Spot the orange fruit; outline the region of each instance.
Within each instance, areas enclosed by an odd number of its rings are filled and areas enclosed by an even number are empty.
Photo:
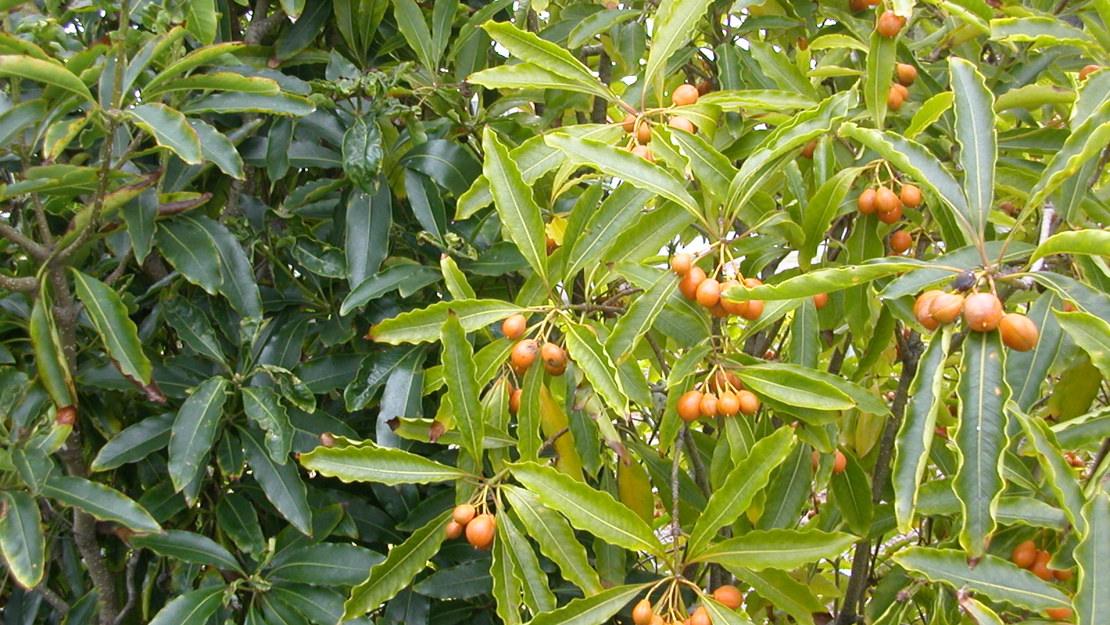
[[[700,405],[703,395],[700,391],[692,390],[683,394],[679,399],[676,405],[677,412],[681,419],[686,422],[692,422],[698,419],[701,415],[701,410]]]
[[[724,318],[728,317],[730,313],[722,306],[721,302],[718,302],[707,309],[712,316],[718,318]]]
[[[880,212],[878,215],[878,219],[885,224],[894,224],[902,218],[903,214],[902,206],[899,204],[895,209],[887,212]]]
[[[1000,301],[993,293],[977,293],[966,297],[963,309],[963,317],[970,329],[981,332],[991,331],[998,327],[1003,315],[1003,309]]]
[[[634,607],[632,613],[632,619],[635,625],[650,625],[653,616],[652,605],[648,599],[641,599]]]
[[[913,243],[911,235],[906,230],[897,230],[890,235],[890,246],[892,251],[896,254],[902,254],[908,250],[909,250]]]
[[[915,302],[913,310],[915,318],[924,326],[930,330],[935,330],[940,324],[931,317],[930,310],[933,299],[945,292],[943,291],[935,289],[924,292],[919,296]]]
[[[867,9],[869,5],[867,0],[849,0],[849,6],[851,10],[857,12],[862,11]]]
[[[740,401],[737,395],[731,391],[726,390],[719,395],[717,403],[717,409],[720,414],[726,416],[732,416],[738,413],[740,409]]]
[[[892,212],[900,208],[902,203],[899,197],[889,187],[881,186],[876,190],[876,206],[879,213],[883,213]]]
[[[1053,578],[1052,571],[1048,568],[1047,564],[1050,558],[1050,554],[1046,551],[1042,550],[1036,550],[1035,559],[1029,570],[1043,580],[1048,581]]]
[[[667,123],[672,127],[690,133],[696,133],[696,126],[687,118],[682,116],[672,116]]]
[[[651,616],[650,625],[666,625],[666,623],[660,614],[655,614]]]
[[[511,340],[519,339],[524,333],[527,328],[527,318],[522,314],[518,313],[510,316],[503,321],[501,327],[502,332],[505,337]]]
[[[711,417],[718,415],[718,398],[712,393],[704,393],[699,402],[699,411],[702,416]]]
[[[707,279],[705,272],[699,267],[695,265],[688,272],[679,283],[679,289],[683,296],[692,301],[696,299],[698,288],[703,281]]]
[[[916,67],[910,64],[896,63],[896,72],[899,83],[907,87],[912,85],[915,81],[918,75]]]
[[[876,191],[871,188],[866,188],[859,196],[857,200],[857,207],[860,213],[867,214],[871,214],[875,213],[878,207],[876,201]]]
[[[708,308],[717,304],[720,300],[721,287],[719,282],[715,279],[707,278],[700,283],[696,291],[696,299],[699,305]]]
[[[730,301],[722,297],[720,300],[720,304],[727,313],[734,315],[741,315],[748,309],[747,302]],[[723,293],[729,289],[740,284],[737,280],[733,279],[720,284],[720,291]]]
[[[471,522],[466,525],[465,531],[468,542],[476,548],[482,550],[486,550],[490,548],[493,542],[496,528],[496,520],[494,516],[490,514],[482,514],[475,517]]]
[[[553,366],[545,362],[544,365],[545,369],[550,376],[557,377],[562,375],[565,373],[567,365],[565,363],[560,366]]]
[[[476,517],[476,508],[472,504],[466,503],[457,505],[454,509],[452,515],[453,520],[460,525],[465,526]]]
[[[741,316],[745,319],[750,320],[758,319],[761,315],[764,309],[764,302],[760,300],[752,300],[748,302],[747,308],[741,312]]]
[[[699,606],[690,616],[688,620],[690,625],[711,625],[712,621],[710,616],[703,606]]]
[[[522,396],[522,389],[514,389],[510,395],[508,407],[511,414],[518,414]]]
[[[652,151],[644,145],[637,145],[632,148],[632,154],[650,162],[656,162]]]
[[[847,458],[840,450],[836,450],[834,462],[832,470],[834,474],[839,474],[843,473],[847,465]]]
[[[60,426],[74,425],[77,417],[78,412],[76,406],[72,405],[68,405],[56,410],[55,423]]]
[[[890,10],[886,10],[879,17],[877,23],[877,30],[881,36],[888,38],[892,38],[896,37],[904,26],[906,22],[905,18],[899,16]]]
[[[635,129],[635,124],[637,117],[633,113],[628,113],[623,119],[621,123],[622,128],[628,133],[632,133]]]
[[[691,255],[686,253],[677,253],[671,258],[670,266],[675,273],[680,276],[684,276],[689,272],[693,265],[693,259]]]
[[[1031,567],[1034,563],[1037,555],[1037,549],[1035,543],[1031,540],[1027,540],[1017,545],[1012,551],[1011,556],[1011,561],[1016,565],[1022,568],[1027,569]]]
[[[828,293],[820,293],[812,296],[813,301],[816,309],[820,310],[824,308],[827,304],[828,300]]]
[[[690,84],[682,84],[673,91],[672,96],[672,101],[675,106],[683,106],[695,104],[698,100],[699,96],[698,88]]]
[[[748,416],[754,415],[759,410],[761,403],[758,397],[753,393],[747,390],[741,390],[736,393],[739,404],[739,408],[741,413]]]
[[[447,539],[455,539],[461,536],[464,530],[464,526],[454,521],[450,521],[446,526],[445,533]]]
[[[639,124],[636,127],[636,135],[638,143],[643,144],[649,143],[651,139],[651,132],[650,123],[646,120],[641,120]]]
[[[932,319],[941,324],[946,324],[955,321],[959,316],[964,304],[964,296],[952,293],[941,293],[934,298],[930,306],[929,313]]]
[[[1064,621],[1069,620],[1072,616],[1072,610],[1069,608],[1052,608],[1045,610],[1045,615],[1051,619],[1059,621]]]
[[[559,346],[549,341],[544,343],[541,349],[541,356],[545,364],[553,368],[557,369],[561,367],[565,367],[567,360],[566,352]]]
[[[1082,68],[1079,73],[1078,77],[1080,81],[1085,81],[1093,73],[1102,68],[1098,65],[1091,64]]]
[[[1070,570],[1053,570],[1053,574],[1056,579],[1060,581],[1065,582],[1070,581],[1074,573]]]
[[[732,610],[738,609],[741,605],[743,601],[743,595],[737,587],[730,585],[722,585],[713,591],[712,595],[715,600]]]
[[[923,195],[920,188],[912,184],[906,184],[901,187],[900,199],[903,204],[911,208],[916,208],[921,204]]]
[[[539,350],[539,347],[534,339],[524,339],[515,344],[511,352],[510,358],[512,366],[518,371],[525,371],[533,363]]]
[[[894,83],[888,91],[887,102],[888,108],[893,111],[898,111],[903,105],[906,98],[896,87],[901,85]]]
[[[818,145],[818,140],[814,139],[804,145],[800,153],[803,158],[812,159],[815,151]]]
[[[999,323],[999,328],[1002,340],[1005,345],[1017,351],[1029,351],[1036,346],[1039,334],[1036,324],[1026,316],[1018,313],[1010,313],[1004,315]]]

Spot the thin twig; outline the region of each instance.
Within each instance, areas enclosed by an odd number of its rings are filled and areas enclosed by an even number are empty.
[[[0,221],[0,235],[16,244],[36,260],[42,261],[49,257],[49,251],[39,244],[21,233],[7,222]]]
[[[136,549],[131,553],[126,566],[125,580],[127,585],[127,601],[123,607],[116,616],[113,625],[120,625],[128,613],[133,609],[137,602],[138,596],[138,589],[136,581],[135,573],[141,554],[141,550]]]

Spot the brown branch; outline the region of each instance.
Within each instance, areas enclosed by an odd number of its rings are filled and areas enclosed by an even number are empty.
[[[537,457],[543,453],[549,448],[553,447],[554,444],[560,437],[569,432],[569,426],[565,426],[545,440],[537,452]]]
[[[0,221],[0,235],[16,244],[36,260],[43,261],[49,256],[49,251],[41,245],[21,233],[7,222]]]
[[[250,45],[259,45],[269,32],[286,17],[280,9],[272,15],[267,15],[267,11],[269,4],[269,0],[256,0],[252,14],[251,21],[244,36],[244,42]]]
[[[0,289],[4,289],[9,291],[26,292],[34,292],[38,287],[38,280],[34,277],[13,277],[0,274]]]
[[[63,598],[53,591],[48,588],[45,582],[32,589],[37,593],[41,595],[54,609],[57,612],[61,615],[69,614],[70,606]]]
[[[688,427],[684,427],[682,431],[683,442],[689,455],[696,483],[701,491],[707,496],[712,495],[712,488],[709,481],[708,473],[702,460],[691,431]]]

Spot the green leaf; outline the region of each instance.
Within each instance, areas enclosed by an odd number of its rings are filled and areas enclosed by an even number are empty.
[[[188,124],[198,136],[203,157],[207,161],[213,163],[226,174],[241,181],[245,179],[242,158],[235,146],[227,137],[213,126],[201,120],[195,119],[189,119]]]
[[[602,142],[589,139],[583,139],[561,134],[552,134],[545,137],[547,144],[562,151],[569,163],[578,166],[585,166],[597,169],[606,175],[621,179],[626,183],[666,198],[681,206],[697,219],[704,221],[696,202],[686,189],[684,183],[672,173],[640,157]]]
[[[96,102],[88,88],[80,78],[59,64],[23,55],[0,55],[0,76],[11,78],[18,78],[30,80],[57,87],[76,95],[89,102]]]
[[[798,624],[814,625],[813,614],[823,612],[826,608],[814,595],[810,587],[797,581],[786,572],[772,569],[756,572],[741,567],[727,567],[736,576],[750,585],[755,592],[766,599],[774,606],[792,616]]]
[[[1054,291],[1045,291],[1032,305],[1027,314],[1039,330],[1039,340],[1033,350],[1026,352],[1008,352],[1006,362],[1007,382],[1012,390],[1012,400],[1023,410],[1028,410],[1042,398],[1041,388],[1048,377],[1048,372],[1061,348],[1063,332],[1053,313],[1053,309],[1061,304]]]
[[[173,424],[169,445],[169,457],[168,468],[175,491],[179,492],[186,488],[206,466],[206,459],[214,443],[227,397],[228,379],[216,376],[200,384],[180,408]]]
[[[143,352],[135,324],[128,317],[126,307],[115,290],[100,281],[73,268],[77,294],[107,348],[108,352],[123,374],[138,381],[143,385],[147,385],[151,382],[152,365]]]
[[[648,584],[635,584],[610,588],[588,597],[575,599],[563,606],[552,611],[538,614],[527,625],[600,625],[606,622],[646,588]]]
[[[39,584],[45,572],[45,541],[39,509],[35,499],[24,491],[0,491],[0,552],[13,576],[23,587],[32,588]]]
[[[711,4],[710,0],[662,0],[653,18],[652,43],[647,62],[644,77],[645,84],[653,86],[665,70],[668,62],[677,51],[694,37],[697,32],[696,26]]]
[[[627,411],[628,401],[618,379],[615,375],[615,365],[593,331],[586,326],[567,321],[560,325],[565,334],[567,350],[571,359],[580,367],[593,388],[609,406],[619,414],[624,415]]]
[[[172,91],[197,90],[209,90],[230,91],[263,95],[276,95],[280,93],[280,85],[272,79],[259,76],[245,76],[241,73],[216,71],[210,73],[196,74],[182,78],[168,81],[153,89],[147,88],[142,91],[144,98],[149,99],[156,95]],[[198,120],[188,120],[192,123]]]
[[[466,333],[455,314],[449,313],[441,331],[441,340],[443,344],[443,357],[444,373],[448,388],[448,394],[462,438],[462,448],[468,452],[479,467],[482,461],[482,443],[484,435],[483,428],[484,424],[479,397],[480,388],[476,379],[476,371],[472,347],[466,337]]]
[[[952,107],[955,95],[950,91],[943,91],[927,99],[914,114],[909,125],[903,133],[904,137],[912,140],[935,123]]]
[[[465,472],[403,450],[367,445],[358,445],[332,448],[318,447],[310,452],[300,455],[300,462],[306,468],[326,476],[335,477],[345,482],[373,482],[391,485],[432,483],[459,479],[468,476]]]
[[[48,480],[42,490],[43,494],[55,499],[68,506],[76,507],[102,521],[114,521],[137,532],[161,532],[161,527],[144,508],[122,493],[110,487],[78,477],[53,477]]]
[[[315,111],[315,105],[307,98],[287,93],[274,95],[234,92],[223,92],[210,95],[202,99],[190,101],[187,106],[183,107],[181,112],[190,115],[205,113],[254,113],[292,116],[297,117],[308,115]]]
[[[307,490],[293,463],[277,464],[273,462],[263,447],[256,432],[240,428],[242,441],[252,473],[259,483],[266,497],[282,515],[297,529],[308,536],[312,530],[312,513],[307,500]]]
[[[178,596],[165,605],[150,621],[150,625],[204,625],[221,606],[226,587],[218,585],[204,587]]]
[[[164,414],[146,418],[126,428],[110,440],[102,447],[90,466],[90,470],[94,472],[114,469],[125,464],[135,462],[166,446],[170,439],[170,433],[173,423],[173,415]]]
[[[216,507],[216,517],[220,530],[230,537],[239,550],[253,554],[259,554],[264,550],[266,545],[257,514],[253,505],[246,497],[237,493],[223,493]]]
[[[1038,271],[1027,274],[1033,279],[1056,293],[1062,300],[1074,302],[1079,309],[1102,319],[1110,319],[1110,296],[1089,286],[1083,282],[1057,273],[1046,271]]]
[[[517,625],[522,622],[520,609],[522,589],[520,584],[528,578],[519,568],[511,555],[514,547],[505,525],[511,525],[511,515],[501,514],[498,518],[496,537],[492,549],[492,556],[489,568],[489,574],[491,578],[491,593],[495,599],[497,616],[504,625]],[[531,552],[530,545],[523,548]],[[539,577],[546,577],[540,572]]]
[[[483,132],[483,145],[486,155],[483,171],[489,181],[492,195],[503,225],[525,259],[542,278],[546,278],[547,268],[546,238],[544,232],[544,224],[540,209],[534,198],[532,188],[525,183],[519,169],[511,159],[508,150],[497,138],[493,131],[487,127]]]
[[[549,558],[558,566],[563,577],[583,590],[587,596],[600,592],[603,588],[596,570],[590,565],[586,551],[565,519],[539,501],[539,497],[530,491],[506,485],[503,491],[514,512],[519,516],[528,533],[538,544],[541,552]]]
[[[160,533],[136,535],[131,538],[132,546],[149,549],[165,557],[191,563],[209,565],[225,570],[237,571],[246,574],[241,566],[231,553],[225,548],[206,536],[182,530],[166,530]]]
[[[775,284],[766,284],[750,288],[743,285],[733,287],[722,293],[725,298],[734,301],[761,300],[769,301],[805,298],[821,293],[827,293],[865,284],[876,279],[910,270],[929,266],[924,263],[910,259],[891,261],[878,259],[860,265],[822,268],[795,276]]]
[[[590,533],[607,542],[636,551],[643,551],[656,554],[663,553],[663,548],[649,526],[633,511],[616,500],[609,493],[597,490],[557,471],[553,468],[530,462],[512,464],[513,475],[526,487],[537,495],[544,504],[558,510],[577,528]]]
[[[1077,174],[1086,162],[1097,158],[1104,148],[1110,141],[1110,100],[1102,102],[1090,116],[1075,127],[1060,149],[1054,152],[1051,159],[1041,173],[1039,180],[1030,193],[1027,207],[1038,207],[1068,178]]]
[[[1023,17],[1019,18],[990,19],[990,39],[995,40],[1032,43],[1037,48],[1046,48],[1058,45],[1072,45],[1084,48],[1096,49],[1095,41],[1087,34],[1053,17]]]
[[[970,221],[978,238],[982,238],[986,227],[988,215],[993,205],[995,163],[998,157],[996,123],[994,112],[994,97],[987,87],[984,79],[972,63],[952,55],[949,59],[950,76],[954,95],[955,135],[960,147],[959,162],[964,174],[964,188],[967,198]]]
[[[76,400],[76,393],[72,376],[61,348],[61,341],[55,326],[49,303],[42,297],[35,299],[32,305],[29,323],[29,330],[36,368],[38,372],[39,380],[58,408],[74,405]]]
[[[173,152],[186,163],[195,165],[203,162],[200,140],[196,132],[181,112],[159,103],[141,104],[129,110],[125,113],[142,129],[153,136],[158,144]]]
[[[1084,229],[1058,233],[1045,240],[1038,245],[1029,261],[1033,262],[1048,256],[1058,254],[1084,254],[1098,256],[1105,256],[1110,246],[1110,230]]]
[[[1079,578],[1074,601],[1079,625],[1096,625],[1106,622],[1110,615],[1110,591],[1106,587],[1110,574],[1110,497],[1104,491],[1093,496],[1082,509],[1082,517],[1085,521],[1086,530],[1074,553],[1079,569]]]
[[[445,537],[445,527],[450,516],[450,511],[445,511],[408,537],[404,542],[391,548],[385,560],[370,569],[368,578],[354,589],[344,605],[344,618],[348,619],[360,617],[394,596],[402,589],[409,585],[415,576],[426,568],[428,560],[438,551]]]
[[[495,542],[495,550],[499,547],[503,548],[512,560],[514,572],[519,572],[520,582],[525,604],[533,614],[552,610],[556,605],[556,599],[549,587],[547,575],[541,568],[539,559],[534,549],[521,530],[514,515],[505,514],[499,517],[497,526],[499,539],[504,541],[500,546]],[[602,589],[594,572],[595,587],[583,590],[588,594],[593,594]],[[552,512],[547,511],[549,517],[558,519],[566,528],[567,534],[574,536],[565,521]],[[587,563],[585,569],[592,572]],[[584,550],[582,561],[586,562]],[[512,487],[506,487],[515,491],[519,490]],[[537,501],[536,506],[543,508]]]
[[[895,454],[890,477],[895,491],[894,510],[900,531],[907,531],[911,528],[920,484],[929,460],[929,452],[934,435],[937,413],[943,405],[944,364],[948,356],[952,332],[948,328],[934,336],[919,361],[917,372],[910,386],[904,416],[895,440]]]
[[[244,410],[248,417],[261,427],[265,433],[265,445],[270,456],[277,464],[284,464],[287,460],[291,448],[293,433],[288,414],[277,393],[267,387],[243,387],[241,390]]]
[[[175,269],[179,272],[190,282],[202,288],[211,295],[215,295],[223,282],[221,271],[219,251],[209,235],[197,222],[186,218],[178,218],[160,222],[155,236],[159,250]]]
[[[621,316],[606,342],[605,348],[614,363],[620,363],[631,357],[640,338],[647,334],[654,326],[656,319],[666,306],[670,298],[677,289],[678,281],[670,272],[663,272],[655,283],[650,288],[635,299],[625,314]]]
[[[912,547],[893,556],[895,562],[933,582],[943,582],[957,589],[965,587],[975,592],[984,594],[994,600],[1037,611],[1061,607],[1070,607],[1070,602],[1060,590],[1007,560],[991,555],[985,555],[972,568],[968,563],[968,554],[962,550]]]
[[[467,78],[466,82],[492,89],[553,89],[586,93],[592,95],[597,93],[596,86],[562,76],[536,64],[527,62],[513,65],[502,65],[490,68],[474,73]]]
[[[489,595],[492,590],[492,580],[490,572],[490,562],[486,560],[475,560],[436,571],[413,586],[413,589],[423,595],[438,599],[469,599],[481,595]]]
[[[738,376],[753,392],[793,406],[818,410],[846,410],[857,405],[850,397],[832,385],[806,377],[803,373],[792,369],[769,366],[756,365],[747,367],[737,372]]]
[[[567,50],[553,43],[546,41],[531,33],[519,29],[511,23],[505,22],[499,23],[491,21],[482,25],[483,29],[496,41],[505,47],[513,56],[536,65],[555,74],[576,82],[589,89],[588,93],[592,93],[608,100],[616,99],[612,93],[595,77],[593,73]]]
[[[831,533],[815,530],[772,529],[768,530],[754,530],[746,534],[714,544],[690,561],[705,561],[719,563],[729,568],[740,567],[756,570],[771,568],[788,570],[826,558],[832,558],[842,553],[856,541],[858,537],[843,533]]]
[[[405,263],[395,265],[371,275],[353,289],[344,300],[340,308],[340,314],[345,317],[355,310],[391,291],[400,287],[410,280],[432,277],[438,273],[429,267],[415,264]]]
[[[888,109],[888,94],[891,87],[891,77],[895,68],[898,37],[888,38],[882,35],[875,29],[871,34],[869,50],[867,48],[866,74],[864,81],[864,98],[876,128],[881,129],[885,127],[885,120]]]
[[[845,470],[840,473],[833,473],[830,479],[830,483],[833,499],[850,529],[858,535],[865,536],[869,534],[874,516],[874,504],[872,500],[872,489],[868,476],[855,458],[848,456]]]
[[[376,120],[358,117],[344,134],[342,144],[343,168],[348,177],[365,193],[374,193],[379,182],[378,178],[384,157],[381,132]],[[407,3],[415,5],[411,0],[394,0],[398,3]]]
[[[245,317],[261,317],[261,300],[251,262],[238,239],[223,225],[208,217],[192,215],[183,215],[176,218],[174,222],[191,224],[193,228],[200,230],[215,248],[219,257],[220,283],[217,288],[229,301],[238,313]]]
[[[334,625],[342,621],[343,605],[343,596],[338,591],[306,584],[284,583],[278,583],[273,586],[268,594],[307,618],[317,625]]]
[[[438,60],[433,50],[431,34],[420,7],[412,0],[393,0],[394,14],[398,28],[409,45],[415,52],[420,61],[429,72],[436,73],[438,69],[436,65]]]
[[[773,111],[780,111],[811,108],[819,103],[811,97],[788,91],[753,89],[748,90],[725,90],[713,92],[699,98],[698,104],[715,106],[726,112],[735,112],[746,109]]]
[[[1082,349],[1089,355],[1093,364],[1101,371],[1104,377],[1110,377],[1110,323],[1090,313],[1077,310],[1073,312],[1053,311],[1060,325],[1076,343]]]
[[[290,581],[322,586],[345,585],[355,585],[365,581],[369,570],[384,560],[382,556],[368,549],[354,545],[334,543],[325,543],[283,550],[276,555],[271,562],[271,567],[267,572],[267,576]]]
[[[1019,413],[1019,421],[1035,453],[1036,459],[1046,477],[1046,482],[1056,497],[1058,504],[1074,528],[1081,533],[1085,531],[1084,518],[1077,513],[1083,508],[1085,498],[1070,466],[1064,457],[1055,435],[1046,422],[1041,417],[1033,417]]]
[[[804,267],[808,267],[812,261],[831,224],[838,214],[842,203],[853,183],[861,172],[861,168],[845,168],[823,183],[808,200],[803,217],[802,229],[805,234],[805,241],[799,252],[799,260]]]
[[[963,355],[960,366],[961,374],[957,392],[960,404],[960,418],[954,437],[958,461],[958,470],[953,484],[956,495],[960,499],[963,523],[959,536],[960,544],[975,558],[985,553],[997,524],[995,519],[999,498],[1005,485],[1002,475],[1003,456],[1008,442],[1004,407],[1011,392],[1005,381],[1002,348],[998,333],[970,332],[963,345]]]
[[[516,313],[527,312],[525,308],[500,300],[475,299],[439,302],[425,308],[404,313],[383,321],[371,327],[368,338],[375,341],[394,344],[430,342],[438,339],[441,326],[445,323],[449,313],[454,312],[465,330],[471,332],[504,319]]]
[[[198,353],[221,363],[225,360],[223,349],[215,330],[209,322],[202,311],[186,299],[180,299],[167,302],[163,312],[166,321],[174,330],[178,338],[190,348]]]
[[[735,464],[732,470],[711,496],[701,512],[687,542],[687,556],[693,558],[700,557],[703,550],[721,528],[734,522],[747,510],[756,494],[764,490],[774,470],[788,457],[796,442],[792,428],[779,428],[775,433],[757,442],[746,457]]]
[[[189,33],[203,45],[210,45],[214,42],[217,32],[217,12],[214,0],[187,0],[185,8],[186,21],[185,26]]]
[[[351,193],[346,208],[345,232],[344,236],[348,285],[352,290],[377,272],[388,253],[388,243],[389,231],[392,224],[392,196],[388,185],[381,185],[375,194]]]

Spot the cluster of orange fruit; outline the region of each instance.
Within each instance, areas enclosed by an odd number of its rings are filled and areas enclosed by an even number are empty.
[[[710,313],[717,317],[726,317],[730,315],[737,315],[749,320],[756,320],[764,311],[764,302],[759,300],[751,300],[743,302],[732,302],[720,297],[723,291],[743,283],[746,287],[751,288],[762,285],[761,281],[755,278],[747,278],[742,281],[735,279],[720,282],[716,279],[708,277],[705,271],[695,264],[692,255],[685,253],[678,253],[671,258],[671,268],[680,277],[679,288],[684,297],[708,309]]]
[[[645,598],[638,602],[634,607],[632,613],[632,620],[635,625],[663,625],[667,624],[682,625],[712,625],[712,620],[706,609],[701,606],[697,607],[685,620],[679,621],[667,618],[655,611],[650,600]],[[731,585],[722,585],[712,592],[712,598],[731,610],[736,610],[742,605],[744,597],[739,589]]]
[[[517,340],[510,354],[510,363],[516,375],[523,376],[536,359],[537,355],[541,357],[545,368],[550,375],[559,376],[564,374],[567,366],[567,354],[563,348],[551,341],[544,341],[542,345],[534,339],[522,339],[527,329],[527,319],[523,314],[517,313],[505,319],[501,327],[503,335],[510,340]]]
[[[711,376],[700,386],[705,390],[693,389],[680,396],[676,405],[677,413],[682,420],[689,423],[703,417],[710,418],[716,416],[733,416],[739,413],[750,416],[757,413],[762,403],[755,394],[745,389],[741,381],[734,373],[719,370]]]
[[[496,530],[496,517],[489,513],[478,514],[475,506],[468,503],[457,505],[452,514],[452,520],[447,524],[445,532],[448,539],[454,539],[460,537],[465,531],[466,539],[471,545],[480,550],[487,550],[492,546]]]
[[[621,122],[623,129],[635,137],[636,143],[629,148],[632,153],[651,162],[655,160],[652,151],[647,146],[651,139],[651,123],[642,116],[629,112]],[[686,83],[679,86],[672,92],[672,103],[676,106],[685,106],[695,104],[703,93],[708,90],[708,83],[703,83],[698,86]],[[679,115],[670,115],[667,120],[668,126],[692,133],[698,132],[696,126],[686,117]]]
[[[876,29],[879,34],[886,38],[893,38],[897,36],[905,26],[907,21],[906,18],[898,15],[893,10],[885,10],[878,18],[876,24]]]
[[[890,187],[880,185],[876,188],[865,188],[857,198],[857,208],[861,214],[876,214],[879,220],[887,224],[894,224],[903,217],[904,207],[918,208],[924,199],[920,188],[913,184],[903,183],[899,194]],[[912,247],[912,238],[907,231],[899,229],[890,235],[889,245],[895,254],[903,254]]]
[[[1002,303],[994,293],[973,293],[965,298],[962,294],[935,289],[921,294],[915,302],[913,311],[916,319],[929,330],[934,330],[941,325],[953,322],[962,315],[964,321],[970,329],[979,332],[988,332],[999,329],[1004,345],[1017,351],[1029,351],[1036,346],[1038,338],[1038,330],[1035,323],[1023,314],[1017,313],[1004,313]]]
[[[1044,581],[1056,579],[1065,583],[1072,578],[1073,574],[1071,570],[1058,570],[1050,569],[1047,565],[1052,556],[1048,551],[1039,549],[1034,541],[1026,540],[1015,547],[1011,554],[1011,561],[1016,565],[1031,572]],[[1069,608],[1053,608],[1045,611],[1047,617],[1054,620],[1063,621],[1070,619],[1073,611]]]
[[[887,104],[891,110],[898,111],[909,97],[910,95],[908,88],[915,82],[918,74],[917,70],[913,65],[901,63],[897,63],[896,67],[897,81],[893,83],[888,91]]]

